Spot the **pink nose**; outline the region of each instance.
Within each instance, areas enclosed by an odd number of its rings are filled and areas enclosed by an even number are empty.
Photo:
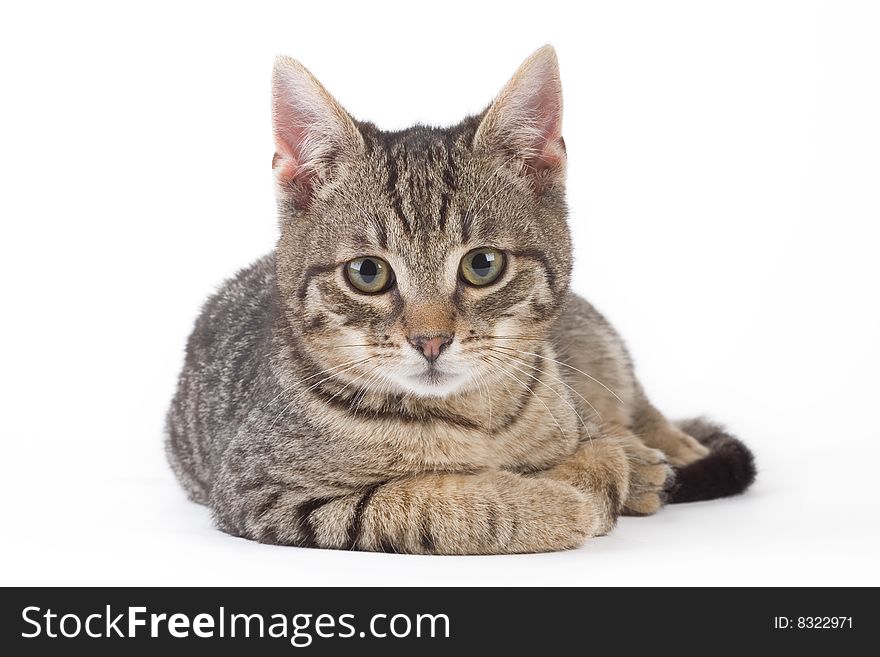
[[[453,335],[440,335],[431,337],[423,336],[419,336],[409,337],[408,340],[413,347],[420,351],[429,363],[434,363],[445,348],[453,341]]]

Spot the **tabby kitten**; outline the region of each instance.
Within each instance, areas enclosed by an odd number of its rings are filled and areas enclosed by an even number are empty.
[[[353,119],[299,62],[279,57],[273,76],[274,162],[281,232],[275,251],[239,273],[207,301],[188,344],[185,364],[167,421],[167,454],[174,472],[192,499],[210,506],[218,527],[229,533],[267,543],[328,548],[432,554],[524,553],[572,548],[611,529],[620,514],[653,514],[665,501],[703,499],[742,492],[754,477],[751,455],[739,442],[703,420],[674,425],[652,406],[635,377],[624,343],[596,309],[569,291],[571,251],[565,196],[566,153],[561,133],[562,95],[555,51],[545,46],[526,60],[486,112],[446,129],[418,126],[392,133]],[[675,467],[684,485],[672,486]]]

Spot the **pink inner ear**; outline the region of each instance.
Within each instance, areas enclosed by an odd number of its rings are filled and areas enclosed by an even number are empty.
[[[565,145],[561,133],[561,109],[557,103],[553,101],[553,107],[548,108],[542,107],[539,113],[540,138],[536,140],[534,147],[534,155],[526,158],[527,165],[539,172],[560,166],[564,162],[566,155]]]
[[[536,189],[541,190],[558,178],[564,170],[566,154],[561,132],[562,126],[562,93],[557,62],[552,48],[545,47],[537,51],[519,68],[488,111],[478,136],[491,146],[501,152],[519,155],[523,175],[529,176]]]
[[[358,149],[360,135],[346,113],[321,85],[301,64],[288,58],[279,58],[274,69],[272,102],[275,151],[273,166],[277,182],[300,208],[309,204],[320,181],[329,175],[340,158],[352,155]]]
[[[276,151],[273,157],[272,166],[278,183],[285,186],[292,195],[296,206],[306,207],[311,196],[313,171],[309,171],[301,146],[307,134],[304,129],[281,125],[277,117],[275,135]]]
[[[565,144],[561,134],[562,111],[558,82],[550,80],[546,82],[532,100],[531,106],[528,111],[532,119],[530,128],[525,131],[528,137],[525,157],[523,161],[525,171],[529,174],[536,193],[542,193],[552,181],[555,174],[564,167],[566,156]]]
[[[305,173],[305,169],[299,163],[296,157],[291,153],[290,149],[281,144],[276,144],[277,150],[273,157],[272,165],[277,179],[281,182],[289,183],[294,182],[297,177],[302,177]]]
[[[562,95],[556,67],[551,67],[541,67],[533,73],[537,79],[537,89],[530,94],[528,81],[520,92],[530,96],[526,101],[529,107],[527,111],[534,121],[535,131],[535,141],[532,146],[536,155],[532,164],[540,169],[557,166],[565,156],[565,150],[561,135],[562,113]]]
[[[306,130],[297,124],[296,117],[292,116],[293,108],[282,102],[276,102],[274,132],[276,151],[273,161],[273,168],[279,181],[290,182],[304,171],[305,160],[302,146],[306,138]]]
[[[276,178],[280,181],[289,181],[295,177],[298,168],[289,153],[279,145],[276,145],[277,150],[273,156],[272,165]]]

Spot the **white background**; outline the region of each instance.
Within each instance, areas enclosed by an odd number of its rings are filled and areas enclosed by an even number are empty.
[[[880,14],[876,3],[827,2],[444,2],[299,3],[24,3],[6,4],[0,24],[0,218],[2,222],[2,402],[0,583],[7,584],[824,584],[880,584],[878,514],[880,323],[878,247],[880,212]],[[567,553],[477,558],[415,557],[270,547],[232,538],[212,528],[207,510],[187,501],[164,463],[161,432],[188,334],[200,304],[220,281],[273,247],[276,231],[270,163],[269,74],[276,53],[301,58],[354,115],[393,129],[418,121],[444,125],[483,108],[527,54],[547,41],[558,47],[566,100],[565,135],[570,157],[570,199],[577,260],[573,285],[609,316],[628,339],[644,383],[656,403],[673,417],[707,413],[725,422],[756,451],[761,478],[742,498],[670,508],[649,519],[623,519],[615,533]]]

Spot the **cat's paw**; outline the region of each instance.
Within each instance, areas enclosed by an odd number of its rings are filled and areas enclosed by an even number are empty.
[[[600,501],[593,494],[583,492],[563,482],[542,478],[519,477],[514,487],[505,486],[502,490],[510,508],[515,510],[509,518],[510,524],[509,531],[504,532],[508,537],[504,551],[511,552],[539,552],[563,550],[580,546],[589,538],[605,533],[605,517]]]
[[[662,450],[666,455],[671,465],[677,467],[681,467],[694,462],[708,455],[710,450],[692,437],[682,432],[678,432],[678,434],[665,445]]]
[[[625,441],[624,446],[630,466],[630,477],[628,493],[623,506],[622,515],[642,516],[654,514],[664,505],[665,493],[674,480],[674,471],[665,455],[662,451],[648,447],[636,438]]]
[[[589,499],[597,521],[592,530],[592,535],[606,535],[615,525],[629,485],[630,467],[626,450],[614,440],[605,440],[595,439],[583,444],[573,453],[551,469],[542,472],[539,476],[558,480],[568,484],[579,491]]]

